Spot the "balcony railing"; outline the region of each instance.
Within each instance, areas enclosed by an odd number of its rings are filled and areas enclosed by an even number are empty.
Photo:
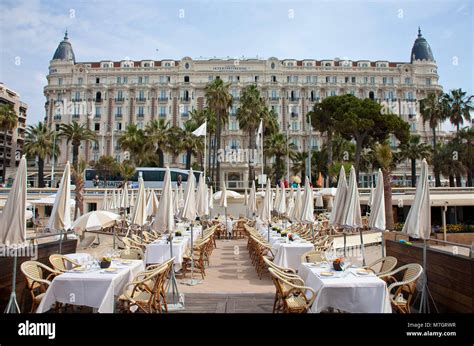
[[[136,101],[139,102],[146,102],[147,99],[145,98],[141,98],[140,97],[136,98]]]
[[[124,98],[122,97],[118,98],[115,98],[115,101],[118,102],[123,102],[124,100]]]
[[[115,119],[122,119],[123,115],[121,114],[115,114]]]
[[[158,100],[160,102],[164,102],[168,101],[168,97],[159,97]]]
[[[52,118],[56,121],[60,121],[62,117],[60,116],[62,115],[56,115]]]

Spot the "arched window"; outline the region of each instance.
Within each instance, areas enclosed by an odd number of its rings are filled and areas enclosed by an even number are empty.
[[[184,81],[185,83],[189,83],[190,78],[188,77],[190,76],[184,76]]]
[[[369,98],[372,100],[374,100],[374,93],[375,92],[371,91],[369,93]]]
[[[101,93],[99,90],[96,94],[96,102],[101,102],[102,100]]]

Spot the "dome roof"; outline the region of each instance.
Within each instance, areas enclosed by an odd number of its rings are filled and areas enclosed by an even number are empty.
[[[418,27],[418,36],[414,43],[411,53],[411,62],[415,61],[416,60],[421,60],[434,61],[434,59],[432,51],[430,46],[426,39],[422,36],[420,27],[419,29]]]
[[[66,30],[65,35],[63,41],[61,41],[53,56],[53,60],[72,60],[75,64],[75,56],[73,51],[72,46],[68,39],[68,34]]]

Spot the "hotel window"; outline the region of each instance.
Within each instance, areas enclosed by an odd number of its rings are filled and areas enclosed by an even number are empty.
[[[118,91],[117,94],[117,101],[123,100],[123,91]]]
[[[166,76],[160,76],[159,79],[159,83],[164,84],[166,80],[165,77]]]
[[[271,82],[276,83],[277,81],[276,76],[274,75],[272,76],[271,77]]]
[[[431,78],[426,78],[426,84],[427,86],[431,86]]]
[[[58,78],[58,85],[62,85],[62,80],[63,82],[62,78]]]
[[[143,122],[138,122],[137,124],[137,128],[141,130],[143,129]]]
[[[128,78],[129,77],[125,76],[123,78],[123,83],[126,84],[128,83]]]
[[[337,94],[336,90],[331,90],[330,92],[330,96],[336,96]]]
[[[137,110],[137,116],[140,117],[144,117],[144,108],[143,106],[139,106]]]
[[[256,84],[259,80],[259,76],[254,76],[254,80]]]
[[[387,84],[387,77],[383,77],[382,80],[382,84],[385,84],[383,85]]]
[[[271,90],[271,98],[272,100],[276,100],[278,99],[278,95],[277,90]]]
[[[166,107],[164,106],[160,106],[160,111],[159,116],[162,117],[166,117]]]
[[[234,79],[233,76],[228,76],[228,80],[229,82],[233,82]]]
[[[116,154],[118,155],[115,155],[115,160],[120,163],[121,161],[121,159],[120,154]]]
[[[349,83],[349,77],[345,77],[345,82],[346,84]]]
[[[166,100],[166,92],[165,90],[161,90],[160,93],[160,100]]]
[[[99,107],[95,107],[95,117],[96,117],[100,118],[101,114],[101,108]]]
[[[189,83],[190,79],[190,77],[188,76],[184,76],[184,81],[185,83]]]
[[[411,132],[416,132],[416,124],[417,123],[413,122],[410,124],[411,130]]]
[[[96,84],[100,84],[100,78],[98,77],[96,77]]]
[[[229,130],[233,131],[237,131],[238,129],[238,122],[236,121],[230,121],[229,124]]]
[[[337,83],[337,76],[333,76],[332,78],[332,82],[333,84]]]
[[[117,131],[121,131],[122,129],[122,124],[123,123],[120,122],[116,123],[116,129]]]
[[[139,101],[144,101],[145,99],[145,95],[143,90],[141,90],[139,91],[139,95],[138,97]]]
[[[318,139],[314,138],[311,138],[311,149],[314,150],[318,150],[319,144]]]
[[[307,84],[311,83],[311,76],[306,76],[306,83],[309,83]]]
[[[363,84],[367,84],[368,82],[368,77],[363,77]]]
[[[231,139],[229,143],[229,145],[230,149],[235,150],[239,148],[239,141],[235,139]]]
[[[140,75],[140,77],[138,77],[138,84],[142,84],[143,83],[143,79]]]
[[[78,84],[81,84],[79,85],[83,84],[83,79],[84,78],[80,77],[78,79]]]
[[[293,76],[292,79],[293,79],[293,83],[297,83],[298,81],[298,76]]]
[[[392,85],[393,83],[393,77],[388,77],[388,84]]]
[[[410,77],[406,77],[405,80],[405,84],[409,85],[410,83],[411,85],[411,78]]]
[[[356,83],[356,78],[357,77],[353,76],[351,78],[351,83],[354,84]]]
[[[292,121],[291,123],[291,127],[292,131],[298,131],[299,129],[299,122],[297,121]]]
[[[215,78],[211,75],[209,76],[208,77],[208,81],[213,81],[214,79]]]
[[[94,129],[96,132],[100,131],[100,123],[95,123],[94,125]]]
[[[147,84],[149,83],[149,76],[145,76],[144,79],[144,83]]]
[[[370,77],[370,84],[373,84],[371,85],[375,84],[375,77]]]
[[[189,106],[186,105],[185,107],[184,105],[182,111],[181,116],[186,117],[189,115]]]
[[[76,90],[75,95],[73,101],[80,101],[81,95],[80,97],[80,92],[77,92]]]
[[[326,83],[330,83],[330,77],[328,76],[325,77]]]
[[[122,108],[121,106],[117,106],[116,109],[116,115],[117,115],[121,116],[122,114]]]
[[[272,104],[271,109],[277,117],[279,114],[279,107],[277,106],[273,105]]]

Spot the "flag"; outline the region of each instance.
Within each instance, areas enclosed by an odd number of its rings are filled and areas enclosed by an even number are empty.
[[[322,187],[323,187],[323,183],[324,183],[322,174],[321,173],[320,171],[317,181],[317,186]]]
[[[194,131],[193,130],[193,135],[198,136],[204,136],[206,135],[207,127],[207,121],[206,121],[198,128]]]

